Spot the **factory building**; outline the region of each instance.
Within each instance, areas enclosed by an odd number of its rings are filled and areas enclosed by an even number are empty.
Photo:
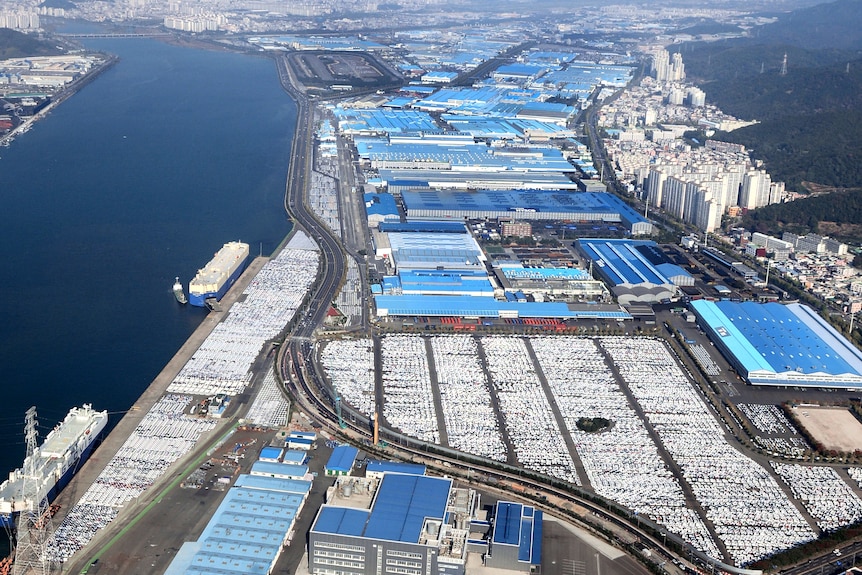
[[[280,448],[274,447],[264,447],[261,451],[259,458],[260,461],[269,462],[281,462],[283,457],[284,450]]]
[[[543,512],[530,506],[512,502],[498,501],[495,510],[494,525],[485,565],[490,567],[527,572],[533,572],[541,566],[542,529]]]
[[[349,475],[352,471],[359,452],[357,448],[347,445],[342,445],[333,449],[332,453],[324,468],[326,476],[340,476]]]
[[[574,168],[566,159],[558,148],[531,146],[489,146],[484,143],[453,143],[441,144],[431,143],[418,139],[413,142],[401,141],[395,142],[391,139],[377,138],[358,138],[354,140],[359,158],[376,170],[385,169],[413,169],[462,171],[461,170],[537,172],[559,173],[574,172]]]
[[[425,475],[426,469],[425,465],[411,463],[376,460],[369,460],[366,465],[366,477],[370,478],[381,479],[385,473],[396,473],[418,475]]]
[[[401,271],[395,276],[387,276],[382,279],[380,286],[380,294],[385,295],[460,295],[484,297],[494,297],[495,289],[484,269],[481,270],[452,271],[442,270],[413,270]]]
[[[452,479],[397,473],[385,473],[377,486],[372,498],[364,497],[367,483],[370,490],[375,480],[367,481],[341,483],[339,497],[327,493],[327,503],[321,507],[310,529],[308,541],[309,572],[315,575],[465,575],[468,543],[470,532],[470,520],[476,515],[480,499],[474,491],[454,487]]]
[[[364,198],[368,224],[370,228],[377,228],[382,222],[400,222],[400,216],[395,199],[391,194],[385,193],[365,193]]]
[[[515,218],[519,220],[565,220],[591,222],[608,222],[621,223],[633,235],[647,235],[652,233],[652,224],[613,194],[585,192],[577,193],[555,191],[527,190],[441,191],[403,191],[402,196],[408,219],[434,219],[449,220]]]
[[[738,303],[729,301],[713,302],[698,300],[690,304],[700,326],[740,375],[753,385],[793,386],[862,389],[862,353],[813,310],[802,304],[757,303],[751,302]]]
[[[228,492],[197,541],[184,543],[166,571],[165,575],[211,575],[215,573],[226,575],[272,572],[284,547],[289,545],[294,535],[295,521],[305,504],[312,482],[240,474],[235,484]]]
[[[376,257],[389,260],[391,266],[397,270],[477,270],[484,270],[485,255],[474,238],[465,229],[463,233],[431,232],[399,232],[383,233],[376,231],[372,233]]]
[[[254,476],[260,476],[284,479],[305,479],[308,473],[308,469],[306,465],[300,465],[288,463],[259,460],[251,466],[250,474]]]
[[[509,301],[500,301],[492,298],[463,296],[374,296],[376,310],[378,317],[415,317],[419,316],[440,317],[507,319],[535,318],[540,319],[548,318],[565,320],[572,319],[632,320],[632,316],[617,306],[603,306],[591,304],[574,305],[561,302],[531,302],[517,298],[517,294],[509,294],[516,299]]]
[[[505,265],[494,269],[496,275],[502,286],[507,291],[518,291],[532,295],[537,300],[547,295],[569,299],[603,299],[610,294],[602,282],[593,278],[587,271],[575,268],[524,267],[520,265]]]
[[[581,239],[576,242],[576,246],[583,256],[592,261],[592,271],[604,280],[621,305],[627,305],[635,303],[657,303],[675,296],[679,287],[694,285],[694,278],[684,270],[665,258],[655,242],[608,239]]]
[[[556,191],[565,190],[574,192],[580,189],[578,182],[573,181],[563,172],[539,172],[484,170],[478,168],[471,170],[463,169],[456,171],[423,169],[407,170],[382,169],[378,171],[379,179],[368,181],[385,188],[393,194],[398,195],[408,191],[441,190],[541,190]]]

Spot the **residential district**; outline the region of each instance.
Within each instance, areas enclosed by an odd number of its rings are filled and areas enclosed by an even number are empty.
[[[854,565],[859,544],[845,529],[862,522],[862,431],[856,394],[862,386],[862,353],[849,339],[862,288],[845,243],[815,235],[773,237],[728,225],[739,213],[796,197],[737,145],[683,137],[692,129],[729,130],[748,124],[707,104],[704,90],[686,82],[684,57],[669,53],[655,13],[619,6],[579,15],[581,25],[614,29],[638,25],[652,41],[562,41],[572,22],[559,19],[540,35],[531,26],[405,29],[378,36],[263,34],[288,7],[265,5],[268,19],[207,6],[83,3],[73,15],[122,21],[142,14],[163,16],[167,29],[205,21],[206,29],[255,32],[254,36],[215,36],[208,41],[268,54],[299,107],[296,150],[288,177],[286,206],[298,229],[276,254],[255,259],[226,296],[210,297],[211,317],[130,412],[60,497],[47,550],[26,543],[46,531],[49,515],[20,514],[17,565],[57,564],[82,572],[389,574],[408,575],[513,571],[594,575],[610,572],[836,573]],[[30,59],[0,62],[4,101],[46,87],[44,71],[83,67],[88,55],[57,61]],[[669,244],[653,241],[666,221],[681,221],[686,231]],[[752,25],[746,13],[715,8],[705,13]],[[337,5],[291,5],[309,15],[337,13]],[[803,295],[823,306],[825,316],[800,300]],[[804,559],[780,559],[799,549]]]

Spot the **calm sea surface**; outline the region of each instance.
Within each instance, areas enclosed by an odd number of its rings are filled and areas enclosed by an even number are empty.
[[[87,48],[117,54],[121,60],[6,148],[0,148],[0,322],[0,477],[21,463],[24,455],[23,413],[36,404],[43,437],[72,406],[87,402],[114,413],[127,410],[204,318],[204,310],[178,305],[170,290],[176,275],[186,284],[225,242],[238,239],[250,243],[252,253],[269,254],[290,230],[282,205],[291,139],[295,122],[295,106],[280,86],[273,62],[265,58],[176,47],[146,39],[87,40]]]

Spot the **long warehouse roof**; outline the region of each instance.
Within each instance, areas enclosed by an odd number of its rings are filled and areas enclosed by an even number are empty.
[[[862,353],[811,309],[801,304],[760,303],[748,302],[738,303],[729,301],[713,302],[698,300],[690,304],[721,349],[728,351],[743,368],[753,383],[788,383],[792,385],[817,385],[826,387],[843,385],[862,386]]]

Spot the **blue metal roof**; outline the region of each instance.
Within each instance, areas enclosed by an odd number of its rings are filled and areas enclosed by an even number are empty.
[[[350,472],[352,469],[358,453],[358,449],[352,446],[346,445],[335,447],[326,465],[326,469],[335,471]]]
[[[262,449],[259,458],[262,459],[267,459],[278,460],[281,456],[283,450],[281,448],[271,447],[267,446]]]
[[[311,482],[307,480],[303,480],[283,478],[275,478],[263,476],[240,475],[235,482],[235,487],[246,487],[252,489],[262,489],[303,495],[309,491],[311,486]]]
[[[395,133],[432,130],[437,130],[438,126],[435,122],[427,113],[414,110],[368,109],[346,109],[335,107],[333,112],[338,120],[340,130],[350,133],[362,132],[377,133]]]
[[[275,476],[281,476],[299,478],[304,476],[308,471],[308,466],[266,461],[258,461],[252,464],[251,471],[252,474],[259,474]]]
[[[520,522],[522,513],[523,505],[518,503],[498,501],[496,511],[493,538],[493,542],[509,545],[517,545],[520,537]]]
[[[362,536],[370,514],[368,510],[323,505],[311,531],[354,536]]]
[[[481,295],[493,296],[494,289],[485,271],[480,270],[406,270],[399,272],[398,276],[386,276],[381,280],[382,292],[389,295],[409,294],[466,295]]]
[[[297,445],[306,445],[311,446],[315,440],[301,437],[289,437],[287,441],[288,445],[292,444]]]
[[[366,527],[365,536],[371,538],[414,543],[418,542],[425,518],[443,519],[452,485],[451,479],[446,479],[424,476],[393,473],[384,475],[377,492],[369,519]]]
[[[530,553],[530,564],[541,564],[541,555],[543,531],[543,511],[539,510],[536,510],[533,518],[533,522],[532,526],[533,534]]]
[[[541,564],[541,549],[543,513],[533,507],[511,502],[498,501],[496,509],[494,528],[492,539],[492,544],[518,546],[518,561],[533,564]]]
[[[305,464],[307,460],[308,454],[304,451],[288,450],[284,452],[282,460],[284,463]]]
[[[714,302],[699,300],[691,303],[691,307],[700,318],[719,348],[730,353],[749,379],[754,383],[833,386],[846,385],[857,387],[862,385],[862,353],[811,309],[801,304],[784,305],[777,303],[760,304],[752,302],[739,303],[730,301]]]
[[[409,221],[405,223],[395,222],[384,222],[380,224],[378,229],[382,232],[413,232],[464,233],[466,228],[464,223],[460,222],[446,221],[422,220],[424,221]]]
[[[219,575],[262,574],[270,572],[280,552],[284,540],[290,530],[294,528],[294,521],[304,502],[311,483],[306,481],[294,481],[241,475],[213,515],[197,542],[184,544],[166,571],[168,575],[204,574]]]
[[[424,465],[401,462],[385,461],[369,460],[366,465],[366,472],[374,472],[378,473],[393,472],[405,474],[424,475],[426,472],[426,468]]]
[[[511,190],[460,191],[456,190],[402,191],[403,200],[409,216],[411,211],[428,210],[439,210],[493,212],[523,210],[530,210],[540,213],[572,213],[572,219],[600,219],[606,221],[621,221],[630,225],[634,223],[644,223],[648,221],[614,195],[602,192],[569,192],[557,190],[522,190]]]
[[[460,316],[497,318],[502,316],[528,318],[573,318],[583,315],[569,309],[564,302],[521,302],[499,301],[491,297],[448,295],[408,295],[394,296],[380,295],[374,297],[378,311],[393,316],[424,316],[437,317]]]
[[[394,198],[391,194],[385,193],[366,193],[364,197],[366,209],[368,215],[380,215],[387,216],[398,215],[398,209]]]
[[[506,278],[513,279],[554,280],[567,280],[571,281],[582,280],[590,280],[592,278],[586,270],[575,268],[526,268],[518,266],[504,266],[500,268]]]
[[[680,266],[672,263],[662,263],[655,266],[658,271],[666,278],[671,279],[680,276],[691,279],[693,283],[694,278]]]
[[[530,64],[514,63],[512,64],[506,64],[502,65],[496,69],[495,74],[514,76],[532,76],[545,69],[545,66],[536,63]]]
[[[588,257],[595,262],[601,272],[613,285],[649,283],[659,285],[671,283],[670,279],[663,275],[644,255],[638,248],[642,246],[656,246],[655,242],[649,241],[637,241],[621,239],[582,239],[578,240],[578,244]]]

